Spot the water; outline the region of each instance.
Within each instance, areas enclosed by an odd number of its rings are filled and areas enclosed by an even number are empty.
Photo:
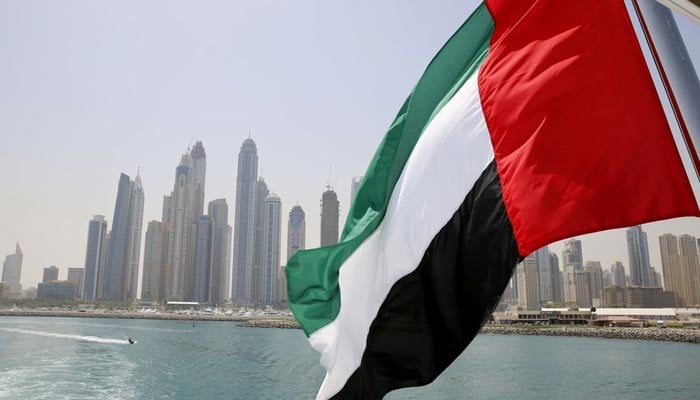
[[[195,322],[176,321],[0,317],[0,399],[271,399],[312,399],[324,376],[317,355],[309,346],[300,330],[241,328],[230,322]],[[426,387],[400,390],[389,395],[388,399],[589,399],[593,398],[638,399],[700,399],[700,345],[641,341],[585,338],[483,335],[434,383]],[[127,336],[137,339],[136,345],[127,345]]]

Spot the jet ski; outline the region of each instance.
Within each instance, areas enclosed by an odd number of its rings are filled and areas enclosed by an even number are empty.
[[[133,344],[136,342],[131,338],[129,336],[128,341],[129,344]]]

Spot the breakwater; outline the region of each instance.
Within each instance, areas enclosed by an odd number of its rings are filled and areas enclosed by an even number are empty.
[[[268,328],[291,329],[299,329],[301,328],[297,321],[292,318],[258,318],[254,319],[249,319],[239,324],[239,326],[245,327],[260,328]]]
[[[617,327],[593,327],[583,326],[579,327],[571,326],[516,326],[494,325],[487,325],[482,328],[481,333],[485,334],[518,335],[563,336],[605,338],[626,339],[649,340],[691,343],[700,343],[700,330],[684,329],[672,329]]]

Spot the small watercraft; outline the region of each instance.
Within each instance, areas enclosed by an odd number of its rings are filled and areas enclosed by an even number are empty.
[[[129,344],[133,344],[136,342],[131,338],[129,336],[128,341]]]

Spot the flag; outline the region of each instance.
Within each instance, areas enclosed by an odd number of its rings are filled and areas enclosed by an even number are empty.
[[[698,206],[623,1],[570,2],[488,0],[471,15],[432,60],[395,118],[367,169],[337,245],[297,253],[287,264],[289,304],[327,372],[317,398],[380,398],[393,389],[430,383],[466,348],[495,307],[516,265],[524,256],[549,243],[575,235],[680,216],[699,216]]]

